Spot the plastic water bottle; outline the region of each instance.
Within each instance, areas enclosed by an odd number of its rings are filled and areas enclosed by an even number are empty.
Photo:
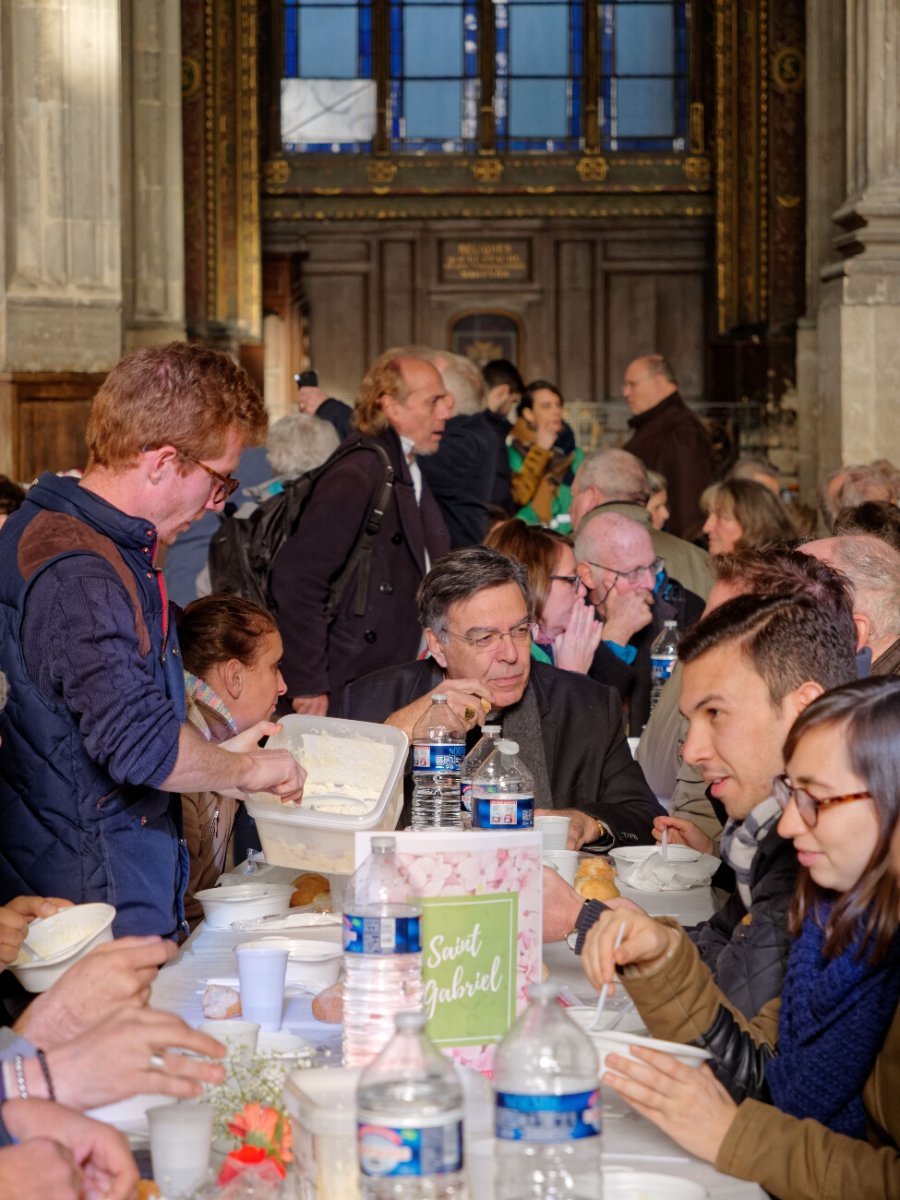
[[[347,883],[343,907],[344,969],[343,1016],[343,1058],[346,1066],[368,1065],[393,1037],[395,1013],[422,1009],[422,977],[420,931],[421,908],[396,853],[395,837],[372,837],[370,854]]]
[[[519,743],[501,738],[474,778],[472,786],[472,818],[474,827],[484,829],[532,828],[534,824],[534,781],[529,771],[518,757]]]
[[[484,725],[482,729],[482,737],[464,759],[460,771],[460,793],[461,805],[464,811],[471,812],[472,804],[472,791],[474,778],[481,766],[496,748],[497,740],[501,735],[501,725]]]
[[[557,1003],[559,988],[551,981],[532,986],[528,993],[532,1002],[497,1048],[494,1066],[497,1200],[599,1200],[602,1194],[600,1102],[597,1055],[589,1038]]]
[[[357,1090],[357,1121],[362,1200],[457,1200],[465,1195],[463,1167],[463,1091],[454,1067],[434,1046],[425,1033],[426,1014],[406,1012],[396,1016],[396,1035],[372,1064],[362,1073]]]
[[[446,694],[434,694],[429,708],[415,724],[412,737],[412,765],[413,787],[411,829],[424,829],[436,827],[461,828],[460,805],[460,770],[465,754],[465,727],[449,706]]]
[[[654,709],[664,686],[670,677],[677,661],[679,636],[677,622],[673,620],[666,620],[662,629],[654,640],[651,647],[651,671],[652,683],[650,701],[650,712]]]

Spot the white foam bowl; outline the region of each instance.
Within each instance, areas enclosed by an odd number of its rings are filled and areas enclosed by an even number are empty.
[[[228,929],[235,921],[244,921],[274,915],[283,915],[288,912],[293,891],[293,884],[248,883],[202,890],[194,894],[202,907],[207,925],[212,929]]]
[[[342,944],[332,941],[306,939],[283,936],[273,936],[258,939],[246,945],[286,948],[289,952],[285,985],[299,985],[318,991],[330,986],[338,980],[343,958]]]
[[[646,1027],[639,1013],[631,1006],[623,1013],[620,1007],[611,1007],[608,1002],[601,1016],[601,1030],[591,1030],[596,1011],[596,1006],[572,1006],[565,1009],[566,1014],[579,1025],[579,1027],[593,1039],[601,1033],[609,1026],[614,1024],[615,1029],[622,1032],[637,1033],[645,1033]]]
[[[111,905],[103,903],[89,903],[61,909],[51,917],[35,919],[31,924],[25,941],[17,958],[9,968],[24,988],[33,993],[45,992],[76,962],[96,946],[112,939],[112,925],[117,910]],[[29,959],[29,948],[33,949],[42,957]]]
[[[600,1031],[591,1035],[600,1063],[599,1071],[601,1076],[606,1068],[605,1062],[607,1054],[614,1053],[638,1060],[631,1052],[637,1046],[666,1053],[674,1057],[680,1062],[690,1067],[697,1068],[705,1061],[712,1057],[710,1051],[699,1047],[657,1039],[616,1029],[612,1031]]]
[[[680,866],[688,865],[688,871],[693,881],[690,887],[703,883],[708,883],[720,865],[720,860],[710,855],[706,855],[687,846],[671,845],[667,849],[667,864],[657,863],[657,869],[664,870],[666,865],[671,869],[674,876]],[[615,864],[617,875],[620,881],[628,885],[639,869],[651,856],[660,854],[662,848],[658,845],[613,848],[609,853]]]

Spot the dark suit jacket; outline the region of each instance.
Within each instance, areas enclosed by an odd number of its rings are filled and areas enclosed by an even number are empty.
[[[480,544],[487,530],[488,512],[498,451],[498,441],[492,429],[486,424],[483,413],[454,416],[447,422],[438,452],[419,459],[421,469],[439,506],[450,536],[451,548]]]
[[[543,748],[554,808],[577,808],[599,818],[611,829],[619,843],[651,843],[653,818],[664,813],[645,781],[640,767],[634,762],[625,739],[621,705],[614,691],[580,675],[532,660],[529,684],[537,701],[543,736]],[[444,678],[441,669],[430,659],[380,671],[352,683],[345,691],[343,715],[353,719],[382,722],[392,713],[408,705],[435,687]]]
[[[383,484],[383,468],[376,454],[361,449],[343,458],[319,478],[295,533],[285,543],[273,563],[272,588],[284,650],[282,666],[288,697],[329,693],[331,713],[338,709],[344,686],[349,680],[415,655],[421,640],[414,595],[426,571],[425,548],[432,562],[449,550],[447,530],[425,481],[419,504],[397,434],[390,428],[374,439],[353,433],[352,439],[379,442],[388,454],[395,473],[393,492],[374,543],[364,616],[355,616],[356,580],[351,580],[345,589],[334,621],[327,623],[326,608],[329,587],[347,561]]]

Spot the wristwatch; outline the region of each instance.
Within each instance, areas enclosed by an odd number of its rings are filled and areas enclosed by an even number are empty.
[[[579,914],[573,929],[566,937],[566,942],[576,955],[580,956],[586,935],[596,922],[603,911],[608,907],[604,902],[594,899],[585,901]]]
[[[605,850],[612,848],[616,842],[616,837],[612,829],[600,819],[596,817],[592,817],[597,827],[597,832],[594,839],[588,844],[594,847]]]

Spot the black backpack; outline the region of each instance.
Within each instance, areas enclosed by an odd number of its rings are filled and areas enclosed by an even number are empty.
[[[211,590],[240,595],[272,611],[276,608],[271,592],[271,573],[275,557],[286,541],[297,529],[316,482],[333,465],[348,454],[361,450],[374,451],[381,460],[384,473],[382,486],[364,527],[344,567],[330,588],[326,612],[329,620],[333,619],[346,586],[358,566],[355,613],[358,617],[364,614],[371,563],[372,547],[392,492],[394,472],[386,453],[376,442],[355,441],[339,447],[325,463],[285,483],[281,492],[266,499],[246,517],[229,516],[222,518],[219,528],[211,539],[208,559]]]

